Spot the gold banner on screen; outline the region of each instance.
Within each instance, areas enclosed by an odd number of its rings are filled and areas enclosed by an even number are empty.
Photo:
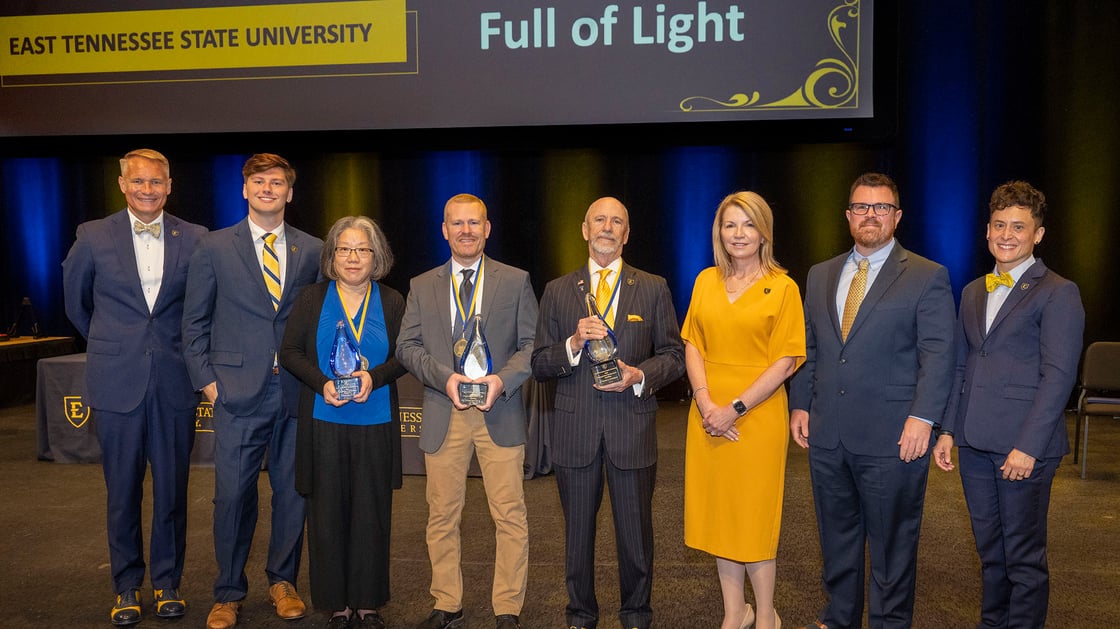
[[[394,63],[407,61],[407,41],[405,0],[360,0],[336,2],[25,16],[0,18],[0,74],[7,76],[103,73]]]

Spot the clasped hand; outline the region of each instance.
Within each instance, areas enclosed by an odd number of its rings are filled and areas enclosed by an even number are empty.
[[[352,398],[344,400],[339,400],[337,396],[337,390],[333,379],[328,380],[324,385],[323,392],[324,400],[329,404],[336,407],[340,407],[351,401],[359,403],[364,403],[372,390],[372,378],[367,371],[355,371],[349,377],[356,377],[360,379],[360,388],[358,393]]]

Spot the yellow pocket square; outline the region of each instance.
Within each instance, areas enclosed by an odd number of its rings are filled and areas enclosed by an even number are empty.
[[[627,322],[641,322],[645,320],[639,315],[632,314],[627,314]]]

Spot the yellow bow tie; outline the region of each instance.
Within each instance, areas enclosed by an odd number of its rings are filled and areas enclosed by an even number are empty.
[[[985,276],[986,289],[989,293],[993,291],[1000,285],[1006,286],[1010,288],[1014,285],[1014,280],[1010,274],[1011,273],[1003,272],[998,275],[990,273]]]

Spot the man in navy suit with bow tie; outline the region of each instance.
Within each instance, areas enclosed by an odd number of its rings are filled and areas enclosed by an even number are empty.
[[[189,258],[206,229],[163,212],[172,184],[167,158],[152,149],[131,150],[120,162],[119,185],[128,207],[103,219],[86,222],[78,227],[77,238],[62,266],[66,314],[87,342],[86,402],[94,411],[94,421],[101,450],[107,492],[108,530],[113,587],[117,595],[110,614],[113,625],[130,625],[141,621],[140,587],[145,576],[141,516],[145,474],[150,464],[153,499],[149,566],[156,615],[165,619],[184,615],[186,604],[178,592],[184,564],[188,476],[198,398],[190,382],[182,354],[180,328]]]
[[[957,374],[950,403],[933,455],[939,468],[952,471],[951,448],[957,445],[961,479],[982,568],[981,628],[1040,628],[1045,626],[1049,588],[1046,552],[1047,517],[1052,480],[1062,457],[1070,451],[1064,412],[1075,382],[1082,348],[1085,315],[1077,286],[1049,269],[1032,253],[1044,236],[1045,195],[1024,181],[1013,181],[998,187],[992,194],[986,236],[996,266],[993,272],[968,284],[962,293],[957,330]]]

